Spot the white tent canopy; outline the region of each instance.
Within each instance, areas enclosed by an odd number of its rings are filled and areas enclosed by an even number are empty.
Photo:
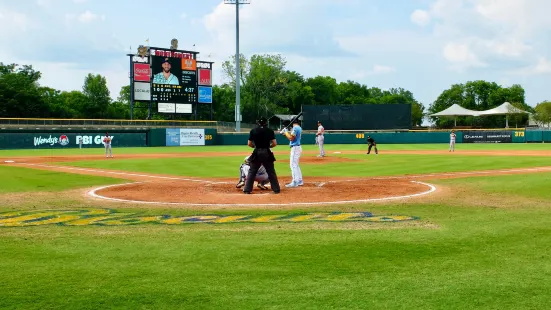
[[[531,114],[531,113],[518,109],[508,102],[506,102],[501,105],[492,109],[486,110],[487,111],[482,111],[478,114],[481,116],[496,115],[506,115],[506,128],[508,128],[509,127],[508,120],[510,114]]]
[[[453,105],[446,109],[440,112],[429,115],[432,116],[477,116],[480,112],[478,111],[470,110],[462,107],[457,104],[453,104]]]
[[[480,116],[487,115],[498,115],[519,114],[530,114],[530,113],[519,109],[515,107],[511,104],[508,102],[506,102],[501,105],[492,109],[491,109],[484,111],[480,111],[479,114]]]
[[[508,128],[508,115],[513,114],[520,114],[518,113],[527,114],[531,114],[531,113],[518,109],[508,102],[506,102],[501,105],[495,108],[483,111],[477,111],[466,109],[456,104],[455,104],[444,110],[440,112],[429,115],[430,116],[451,116],[455,117],[454,126],[456,126],[456,120],[457,116],[477,116],[500,115],[506,115],[506,128]]]
[[[479,111],[470,110],[462,107],[457,104],[453,104],[453,105],[446,109],[440,112],[429,115],[432,116],[437,116],[444,117],[449,116],[454,117],[454,126],[457,126],[457,116],[478,116]]]

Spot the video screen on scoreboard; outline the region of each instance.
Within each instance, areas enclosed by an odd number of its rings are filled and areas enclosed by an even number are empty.
[[[192,59],[161,56],[151,56],[151,69],[153,77],[152,80],[151,92],[153,100],[159,102],[186,103],[197,102],[197,81],[196,60]]]

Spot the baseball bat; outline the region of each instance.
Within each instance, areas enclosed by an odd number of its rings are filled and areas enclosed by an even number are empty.
[[[296,115],[296,116],[291,119],[288,125],[284,126],[284,128],[287,128],[289,130],[292,125],[294,121],[298,119],[302,116],[303,112],[300,112],[300,113]]]

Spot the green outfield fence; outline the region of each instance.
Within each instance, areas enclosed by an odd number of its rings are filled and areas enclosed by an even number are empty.
[[[139,147],[205,145],[246,145],[248,138],[248,132],[253,126],[249,124],[242,132],[232,132],[236,123],[211,121],[110,120],[76,119],[7,119],[0,119],[0,149],[76,148],[103,148],[102,140],[106,133],[113,137],[113,147]],[[450,130],[412,130],[358,131],[328,130],[325,135],[325,144],[365,144],[368,135],[372,136],[379,144],[422,144],[449,143]],[[518,128],[512,129],[474,129],[464,128],[456,131],[456,143],[540,143],[551,142],[551,130],[545,130]],[[302,145],[315,145],[315,131],[305,131],[302,138]],[[287,139],[281,135],[277,135],[278,144],[288,144]]]

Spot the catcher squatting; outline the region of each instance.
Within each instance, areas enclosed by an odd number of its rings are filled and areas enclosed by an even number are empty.
[[[269,182],[269,178],[266,170],[264,166],[261,166],[258,171],[255,177],[255,181],[257,182],[257,187],[262,190],[267,190],[266,184],[270,183]],[[236,186],[238,188],[244,187],[248,173],[250,169],[250,165],[249,156],[247,156],[244,160],[240,167],[240,175],[238,183]]]

